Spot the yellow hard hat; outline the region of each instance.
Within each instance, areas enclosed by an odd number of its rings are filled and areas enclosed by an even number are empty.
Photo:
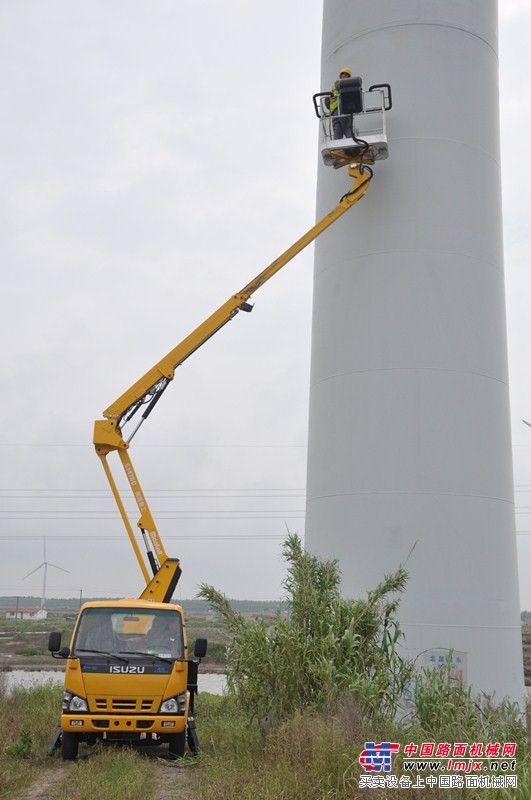
[[[352,71],[349,67],[341,69],[339,74],[346,73],[350,76],[348,77],[352,77]]]

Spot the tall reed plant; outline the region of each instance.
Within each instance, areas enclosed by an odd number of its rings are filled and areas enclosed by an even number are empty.
[[[276,724],[290,717],[297,711],[311,710],[318,711],[335,703],[346,693],[355,696],[368,716],[394,716],[399,699],[412,674],[412,665],[397,653],[397,644],[402,636],[396,617],[400,594],[404,591],[408,575],[402,567],[388,576],[362,600],[343,599],[340,593],[340,574],[336,561],[319,559],[305,551],[298,536],[290,534],[283,544],[283,555],[288,567],[284,586],[289,613],[285,617],[278,612],[274,626],[266,626],[263,621],[250,620],[232,609],[229,600],[211,585],[201,585],[199,593],[221,616],[232,638],[228,653],[227,679],[229,690],[251,716]]]

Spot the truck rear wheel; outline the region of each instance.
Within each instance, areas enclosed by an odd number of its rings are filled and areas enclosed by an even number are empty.
[[[182,733],[171,735],[169,738],[169,753],[170,757],[176,758],[180,758],[184,756],[185,749],[186,735],[186,731],[180,732]]]
[[[72,733],[63,731],[62,734],[61,748],[62,752],[62,759],[66,761],[72,761],[77,758],[79,742],[79,735]]]

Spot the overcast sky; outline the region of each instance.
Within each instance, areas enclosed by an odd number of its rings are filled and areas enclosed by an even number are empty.
[[[286,0],[183,3],[172,0],[48,0],[0,0],[0,68],[2,317],[0,477],[0,594],[39,594],[40,574],[21,579],[41,562],[44,535],[48,560],[70,572],[49,571],[48,596],[139,594],[143,581],[91,444],[93,421],[139,376],[314,223],[317,127],[310,97],[319,87],[322,0]],[[279,598],[283,569],[279,548],[288,528],[303,534],[313,254],[309,249],[256,295],[253,314],[241,314],[185,364],[130,450],[169,554],[182,558],[181,598],[194,596],[198,582],[208,581],[235,598]],[[527,0],[500,0],[500,42],[505,252],[517,518],[522,608],[531,608],[531,431],[520,420],[531,417],[531,380],[529,290],[531,160],[526,146],[531,118],[527,97],[531,83],[531,7]],[[349,179],[338,174],[338,198]]]

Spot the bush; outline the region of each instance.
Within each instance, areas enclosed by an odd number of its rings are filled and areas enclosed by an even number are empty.
[[[11,758],[16,758],[27,759],[31,756],[32,739],[31,732],[27,730],[22,730],[17,740],[4,748],[4,751],[7,756]]]
[[[287,619],[277,613],[275,626],[267,626],[264,621],[249,620],[232,609],[227,598],[211,586],[201,585],[199,595],[218,611],[233,638],[228,651],[227,680],[229,689],[249,715],[275,725],[291,716],[298,710],[318,710],[336,705],[341,695],[347,692],[357,698],[367,716],[394,715],[398,701],[412,673],[412,665],[397,654],[396,646],[401,634],[396,618],[398,603],[397,593],[404,591],[408,573],[402,568],[386,577],[376,589],[368,594],[367,600],[345,600],[340,595],[340,574],[336,562],[321,560],[305,551],[297,535],[289,535],[283,546],[283,555],[288,564],[288,574],[284,584],[291,613]]]

